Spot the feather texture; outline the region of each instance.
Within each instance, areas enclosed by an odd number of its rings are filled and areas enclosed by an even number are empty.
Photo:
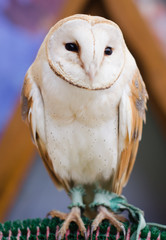
[[[39,89],[36,84],[31,77],[31,74],[29,69],[29,72],[25,75],[24,85],[22,91],[21,99],[22,105],[22,118],[28,123],[31,133],[34,142],[38,148],[40,155],[47,170],[56,187],[59,189],[63,188],[68,192],[70,188],[68,182],[64,180],[66,179],[61,179],[57,173],[55,171],[53,167],[52,161],[51,161],[47,152],[46,146],[45,131],[45,121],[43,105],[41,93]]]
[[[121,194],[123,188],[126,184],[128,180],[134,164],[135,162],[139,142],[141,139],[142,133],[142,129],[143,121],[145,121],[145,116],[146,104],[148,96],[144,83],[139,72],[137,71],[133,78],[131,83],[125,90],[122,97],[119,108],[119,156],[120,160],[119,161],[117,170],[114,178],[113,191],[118,194]]]

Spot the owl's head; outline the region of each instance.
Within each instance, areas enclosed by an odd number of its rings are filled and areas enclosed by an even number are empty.
[[[123,69],[125,61],[125,50],[126,46],[123,37],[122,32],[116,24],[103,18],[99,17],[84,15],[75,15],[60,21],[51,28],[46,38],[46,51],[49,64],[54,73],[66,81],[78,87],[94,90],[108,88],[114,84],[120,75]]]

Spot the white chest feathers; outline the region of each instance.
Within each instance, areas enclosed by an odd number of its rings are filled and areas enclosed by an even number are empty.
[[[105,180],[109,178],[116,169],[118,158],[117,159],[118,133],[118,116],[117,112],[118,110],[113,101],[112,104],[109,98],[108,100],[106,96],[91,94],[85,96],[84,95],[74,96],[70,94],[70,100],[67,95],[62,96],[55,100],[54,105],[52,102],[46,101],[45,111],[45,125],[48,153],[53,163],[54,169],[62,178],[71,179],[79,183],[92,183],[98,180]]]

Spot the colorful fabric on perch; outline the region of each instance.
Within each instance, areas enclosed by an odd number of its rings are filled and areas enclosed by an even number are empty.
[[[3,223],[5,224],[0,224],[0,240],[35,240],[33,239],[40,240],[58,240],[58,231],[60,228],[63,221],[57,218],[52,219],[46,218],[44,219],[30,219],[22,221],[10,221]],[[90,233],[91,221],[87,218],[83,216],[83,220],[87,229],[88,239],[97,240],[121,240],[125,239],[128,240],[132,239],[133,234],[137,228],[137,224],[134,223],[130,225],[129,223],[123,223],[126,230],[126,237],[124,238],[123,234],[117,232],[114,226],[110,225],[108,221],[104,220],[97,230],[93,234],[91,237]],[[145,228],[140,232],[139,237],[140,240],[166,240],[166,226],[155,224],[147,224]],[[75,240],[81,240],[85,238],[81,235],[76,224],[73,221],[70,225],[70,227],[65,236],[64,239]]]

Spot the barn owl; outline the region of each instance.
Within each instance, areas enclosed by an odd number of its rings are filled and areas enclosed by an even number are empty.
[[[81,217],[81,208],[89,216],[93,216],[93,212],[89,206],[95,202],[97,213],[92,225],[94,231],[101,221],[106,218],[120,230],[124,230],[121,218],[113,213],[107,203],[105,191],[121,194],[122,188],[126,185],[134,164],[139,142],[141,138],[143,121],[145,121],[145,112],[148,95],[143,81],[135,61],[126,45],[120,28],[113,22],[101,17],[78,14],[61,20],[52,27],[45,38],[39,50],[35,60],[26,73],[22,93],[22,117],[28,122],[34,142],[37,147],[45,166],[57,188],[63,188],[69,193],[72,200],[71,211],[67,214],[54,210],[49,213],[52,217],[57,216],[65,220],[59,232],[59,240],[63,237],[71,221],[76,221],[81,232],[85,234],[86,230]]]

